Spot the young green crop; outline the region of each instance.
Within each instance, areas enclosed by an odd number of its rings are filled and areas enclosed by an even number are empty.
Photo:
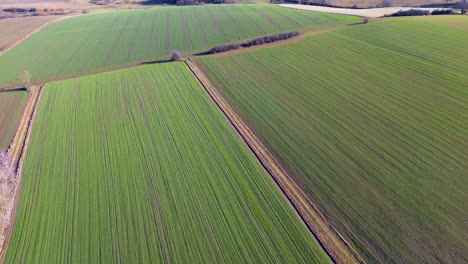
[[[466,48],[468,41],[468,17],[448,17],[390,19],[359,26],[353,26],[312,37],[291,45],[231,55],[200,57],[198,61],[215,84],[301,186],[326,217],[369,263],[455,263],[466,262],[468,205],[468,135],[468,113],[466,109],[468,102],[468,52]]]
[[[80,74],[160,59],[167,59],[171,50],[176,49],[186,54],[188,53],[205,51],[216,45],[252,38],[263,35],[301,29],[306,30],[317,28],[326,25],[359,21],[360,18],[338,15],[308,12],[268,5],[206,5],[202,6],[154,8],[143,10],[122,11],[103,14],[96,14],[77,17],[58,22],[33,35],[18,46],[0,57],[0,86],[17,82],[17,73],[25,69],[29,70],[35,80],[41,80]]]
[[[12,140],[17,127],[18,127],[22,114],[28,98],[28,94],[25,92],[13,91],[15,92],[0,92],[0,149],[5,150],[7,149]]]
[[[49,84],[44,91],[24,169],[23,184],[13,234],[6,255],[6,263],[110,263],[114,262],[127,263],[268,263],[283,262],[306,263],[329,263],[329,259],[307,228],[297,216],[273,181],[205,93],[201,86],[182,62],[160,65],[147,66]]]

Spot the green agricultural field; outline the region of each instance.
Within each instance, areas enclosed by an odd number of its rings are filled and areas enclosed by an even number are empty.
[[[19,91],[10,91],[8,92],[0,92],[0,149],[5,150],[7,149],[12,140],[17,127],[18,127],[24,108],[27,102],[28,96],[27,92]]]
[[[426,18],[387,19],[365,25],[351,26],[314,36],[287,46],[228,55],[202,57],[197,60],[226,98],[244,118],[330,221],[368,263],[467,263],[468,211],[468,51],[466,47],[468,40],[468,17],[447,16]]]
[[[6,263],[161,263],[268,263],[283,262],[306,263],[329,263],[329,258],[293,210],[273,181],[206,94],[201,86],[183,63],[146,66],[48,84],[42,98],[24,169],[23,183],[12,238],[6,253]]]
[[[54,23],[25,41],[15,48],[0,56],[0,86],[17,82],[16,78],[18,71],[29,70],[35,80],[53,79],[59,76],[64,77],[99,71],[105,68],[112,68],[160,59],[168,59],[171,49],[177,49],[186,54],[205,51],[215,45],[238,41],[262,35],[293,30],[309,30],[339,23],[355,22],[361,20],[356,17],[302,11],[270,5],[254,5],[212,5],[181,7],[163,7],[144,10],[123,11],[82,16]]]

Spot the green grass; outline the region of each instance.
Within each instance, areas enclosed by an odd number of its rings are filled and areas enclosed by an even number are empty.
[[[16,74],[25,69],[30,71],[34,80],[41,80],[87,73],[109,68],[160,59],[168,59],[171,49],[177,49],[186,54],[205,51],[215,45],[237,41],[271,33],[282,32],[299,29],[310,30],[332,24],[358,21],[360,18],[338,15],[308,12],[268,5],[252,5],[213,5],[178,7],[163,7],[144,10],[123,11],[101,14],[93,14],[69,19],[52,24],[0,57],[0,85],[17,83]]]
[[[168,263],[266,263],[283,262],[306,263],[328,263],[329,259],[307,228],[296,215],[273,181],[205,93],[183,62],[170,64],[141,67],[82,78],[48,84],[43,95],[25,165],[20,201],[12,238],[6,254],[6,263],[112,263]]]
[[[468,51],[466,47],[468,36],[464,31],[468,26],[468,17],[449,17],[388,19],[366,25],[352,26],[315,36],[290,45],[232,55],[202,57],[197,60],[226,98],[249,124],[330,221],[369,263],[459,263],[466,262],[468,205],[468,110]]]
[[[7,149],[13,138],[15,132],[18,126],[25,106],[27,102],[28,96],[27,92],[19,91],[13,91],[11,92],[0,92],[0,149],[5,150]]]

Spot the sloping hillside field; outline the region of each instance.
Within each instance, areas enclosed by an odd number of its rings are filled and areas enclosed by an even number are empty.
[[[23,91],[11,91],[7,92],[0,92],[0,149],[5,150],[7,149],[13,138],[16,129],[19,124],[19,122],[28,98],[28,94]]]
[[[44,91],[25,165],[20,201],[12,236],[6,255],[6,263],[160,263],[260,263],[290,262],[299,263],[329,263],[329,259],[251,152],[244,144],[183,63],[173,63],[163,65],[147,66],[48,84]]]
[[[271,33],[300,29],[311,29],[332,24],[359,21],[360,18],[295,10],[269,5],[207,5],[205,6],[175,7],[163,7],[138,11],[123,11],[104,14],[88,15],[57,22],[44,29],[0,57],[0,86],[17,82],[15,78],[20,71],[26,69],[30,71],[34,79],[40,80],[95,71],[100,69],[159,59],[168,59],[171,49],[177,49],[184,53],[201,51],[205,51],[215,45],[227,43]]]
[[[230,55],[222,55],[199,58],[198,61],[234,108],[241,114],[329,220],[369,263],[460,263],[467,262],[468,212],[468,111],[468,64],[467,35],[468,17],[445,17],[393,19],[374,22],[366,25],[352,26],[315,36],[291,45]]]
[[[36,17],[24,17],[18,18],[0,19],[0,52],[8,48],[35,30],[39,28],[46,23],[57,18],[53,16],[38,16]]]

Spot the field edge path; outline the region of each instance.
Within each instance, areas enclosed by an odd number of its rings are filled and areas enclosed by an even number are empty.
[[[189,58],[184,61],[188,67],[204,88],[209,96],[237,131],[248,146],[253,152],[257,158],[279,187],[289,201],[293,206],[301,218],[316,238],[322,247],[335,263],[365,263],[362,259],[351,246],[338,232],[335,228],[328,223],[324,217],[307,197],[296,183],[292,179],[263,144],[260,140],[240,117],[231,107],[192,59]]]
[[[0,56],[1,56],[8,51],[14,48],[22,42],[30,37],[34,34],[40,31],[49,25],[56,22],[70,18],[80,16],[78,15],[72,14],[74,15],[68,15],[52,19],[49,21],[45,22],[45,23],[40,25],[36,28],[22,37],[17,41],[13,43],[6,48],[2,50],[0,50]]]
[[[22,181],[22,169],[27,152],[32,131],[36,117],[39,103],[42,96],[43,86],[32,88],[31,94],[22,117],[16,133],[12,142],[7,152],[9,158],[13,164],[16,170],[16,184],[13,191],[12,201],[8,210],[9,218],[8,222],[4,230],[0,230],[3,235],[2,239],[0,242],[0,263],[4,263],[4,259],[9,240],[10,240],[14,223],[16,212]]]

